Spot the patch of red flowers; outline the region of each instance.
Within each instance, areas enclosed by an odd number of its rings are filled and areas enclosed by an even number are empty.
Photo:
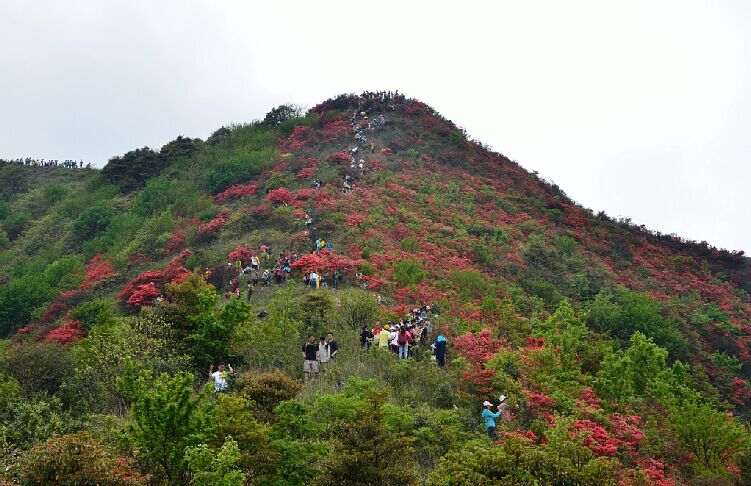
[[[203,225],[198,228],[197,235],[206,237],[210,236],[216,236],[220,231],[223,226],[227,223],[230,218],[230,214],[226,211],[222,211],[215,217],[210,221]]]
[[[68,321],[58,328],[51,331],[46,337],[46,342],[57,342],[62,345],[65,346],[73,342],[86,336],[86,331],[81,327],[81,323],[78,321]]]
[[[294,198],[294,194],[289,190],[285,188],[281,188],[277,189],[274,189],[269,192],[266,198],[266,200],[272,203],[277,204],[281,204],[288,205],[292,204]]]
[[[248,182],[250,183],[236,184],[231,186],[223,192],[213,196],[214,203],[220,204],[231,200],[254,195],[258,189],[258,184],[254,182]]]

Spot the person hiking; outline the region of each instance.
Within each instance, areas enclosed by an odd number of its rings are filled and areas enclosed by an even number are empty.
[[[446,355],[447,341],[444,335],[440,334],[431,346],[434,352],[437,364],[441,367],[445,366],[446,361],[445,360]]]
[[[318,361],[322,370],[325,371],[328,367],[331,357],[329,348],[324,335],[321,335],[318,345]]]
[[[361,327],[360,338],[360,342],[361,346],[365,351],[369,350],[373,342],[374,336],[373,332],[364,324]]]
[[[501,414],[501,404],[497,406],[498,411],[494,413],[490,411],[493,405],[490,401],[485,401],[483,404],[484,408],[482,414],[487,431],[488,435],[494,441],[499,441],[496,431],[496,426],[495,419],[499,418]]]
[[[333,365],[336,361],[338,350],[338,345],[335,340],[332,332],[328,332],[326,336],[326,343],[328,347],[329,352],[330,362]]]
[[[390,329],[390,342],[389,344],[391,352],[398,353],[398,336],[400,328],[400,323]]]
[[[407,359],[409,352],[409,344],[411,341],[411,336],[403,325],[399,330],[397,334],[398,355],[400,359]]]
[[[247,302],[250,303],[252,296],[254,292],[254,285],[250,282],[248,282],[247,285]]]
[[[391,339],[391,334],[389,330],[389,325],[385,325],[384,327],[378,335],[378,343],[379,349],[384,350],[388,350]]]
[[[498,409],[501,415],[500,417],[502,421],[510,421],[512,417],[511,416],[510,408],[507,402],[507,398],[504,394],[499,397],[499,402]]]
[[[318,357],[319,349],[318,345],[315,343],[315,339],[313,335],[309,333],[306,343],[302,344],[301,352],[303,359],[303,365],[304,381],[309,382],[319,371]]]
[[[226,379],[225,367],[223,363],[218,365],[217,371],[214,371],[214,364],[210,365],[209,374],[209,379],[214,382],[214,393],[224,393],[228,391],[228,383]],[[228,362],[228,368],[230,373],[234,376],[234,370]]]

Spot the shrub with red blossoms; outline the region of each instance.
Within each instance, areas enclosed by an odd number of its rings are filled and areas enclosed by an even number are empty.
[[[360,214],[354,214],[350,216],[349,216],[346,222],[347,226],[352,227],[358,227],[362,224],[366,217]]]
[[[86,336],[86,331],[81,327],[81,323],[78,321],[68,321],[58,328],[51,331],[46,337],[46,342],[57,342],[62,345],[65,346],[73,342]]]
[[[313,271],[322,272],[331,271],[338,269],[346,274],[349,273],[354,273],[357,267],[357,262],[347,257],[336,254],[330,251],[325,250],[315,254],[308,254],[304,255],[298,260],[291,265],[291,269],[298,269],[304,272]]]
[[[291,205],[295,197],[293,193],[289,190],[285,188],[280,188],[269,191],[266,200],[274,204],[280,204]]]
[[[601,409],[600,401],[593,389],[590,387],[585,387],[581,392],[579,398],[577,402],[580,407],[584,408],[588,408],[593,410],[597,410]]]
[[[308,167],[301,169],[295,176],[296,180],[303,180],[312,178],[315,174],[316,170],[316,167]]]
[[[148,282],[148,283],[139,285],[128,299],[127,304],[134,308],[140,308],[143,306],[153,304],[155,299],[161,295],[161,291],[159,290],[154,282]]]
[[[463,356],[465,356],[472,365],[478,367],[482,367],[489,360],[500,350],[504,348],[504,340],[493,338],[490,329],[483,329],[480,333],[476,334],[469,332],[454,338],[453,349]]]
[[[191,275],[191,272],[181,265],[185,259],[193,253],[189,250],[183,250],[180,255],[172,258],[164,270],[150,270],[145,272],[131,280],[118,294],[117,298],[121,305],[128,305],[133,308],[137,308],[147,301],[147,295],[155,293],[150,287],[143,287],[151,282],[158,291],[158,293],[152,297],[152,301],[158,295],[167,283],[177,283],[181,282]],[[131,302],[131,298],[135,293],[140,291],[139,297],[135,299]]]
[[[221,211],[218,215],[208,222],[198,228],[197,235],[204,237],[209,237],[216,236],[220,231],[223,226],[229,221],[230,217],[230,213],[226,211]]]
[[[351,160],[351,155],[345,152],[339,151],[341,152],[336,152],[330,155],[327,160],[332,163],[349,163]]]
[[[43,324],[49,324],[57,320],[63,313],[68,307],[66,304],[58,301],[50,303],[41,317],[37,322]]]
[[[254,182],[250,182],[248,183],[231,185],[229,188],[213,197],[214,203],[220,204],[231,200],[254,195],[258,189],[258,184]]]
[[[584,446],[588,447],[596,456],[613,456],[617,453],[619,445],[623,443],[618,439],[610,436],[603,427],[596,423],[589,420],[577,420],[569,427],[570,437],[580,437]]]
[[[308,242],[310,238],[310,234],[307,230],[302,232],[291,235],[291,240],[293,244],[304,244]]]
[[[643,459],[638,459],[636,462],[647,477],[652,482],[651,484],[655,486],[675,486],[675,482],[667,478],[665,472],[666,465],[661,461],[656,460],[652,458],[645,458]],[[630,482],[625,484],[631,484]]]
[[[255,255],[255,251],[250,249],[246,245],[242,244],[236,247],[233,251],[228,254],[228,261],[234,262],[239,261],[243,262],[244,264],[250,261],[251,257]]]
[[[164,253],[167,255],[174,253],[185,248],[187,244],[187,237],[184,230],[181,228],[175,228],[175,229],[170,239],[165,246]]]
[[[640,417],[631,415],[625,416],[618,413],[615,413],[610,416],[610,423],[609,428],[613,436],[619,440],[625,447],[631,451],[637,450],[644,436],[644,432],[638,427],[641,421]]]
[[[103,280],[105,278],[116,275],[117,273],[113,266],[106,260],[102,254],[98,254],[91,259],[89,263],[85,267],[84,272],[86,280],[79,285],[79,290],[84,291],[90,290],[96,282]]]

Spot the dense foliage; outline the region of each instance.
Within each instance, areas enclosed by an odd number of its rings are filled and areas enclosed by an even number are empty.
[[[662,234],[579,207],[558,188],[476,142],[424,104],[398,95],[340,95],[304,113],[286,104],[271,111],[262,122],[220,128],[206,141],[179,137],[156,152],[145,147],[112,159],[102,171],[0,164],[0,420],[0,477],[11,484],[452,484],[744,484],[751,481],[751,348],[751,262],[741,254]],[[429,341],[415,344],[408,360],[386,351],[359,349],[361,327],[397,321],[421,304],[433,306]],[[340,347],[336,361],[312,381],[302,384],[301,346],[308,333],[318,337],[332,331]],[[508,395],[509,420],[498,421],[498,443],[488,440],[480,414],[483,400],[496,402],[500,394]],[[440,333],[448,339],[448,365],[437,367],[429,345]],[[272,269],[268,286],[240,270],[258,259],[261,269]],[[228,364],[226,392],[215,393],[212,373],[220,363]],[[276,260],[297,253],[287,273],[272,274]],[[355,126],[366,136],[353,159]],[[322,282],[302,282],[311,271],[326,278]]]

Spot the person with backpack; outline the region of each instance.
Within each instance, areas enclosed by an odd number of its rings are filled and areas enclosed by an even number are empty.
[[[360,338],[360,343],[363,350],[368,351],[373,343],[374,338],[374,334],[364,323],[361,327]]]
[[[398,330],[397,336],[398,354],[400,359],[407,359],[409,354],[409,345],[411,341],[411,337],[404,325]]]
[[[446,363],[446,355],[447,341],[444,335],[440,334],[431,346],[433,350],[438,366],[444,367]]]

